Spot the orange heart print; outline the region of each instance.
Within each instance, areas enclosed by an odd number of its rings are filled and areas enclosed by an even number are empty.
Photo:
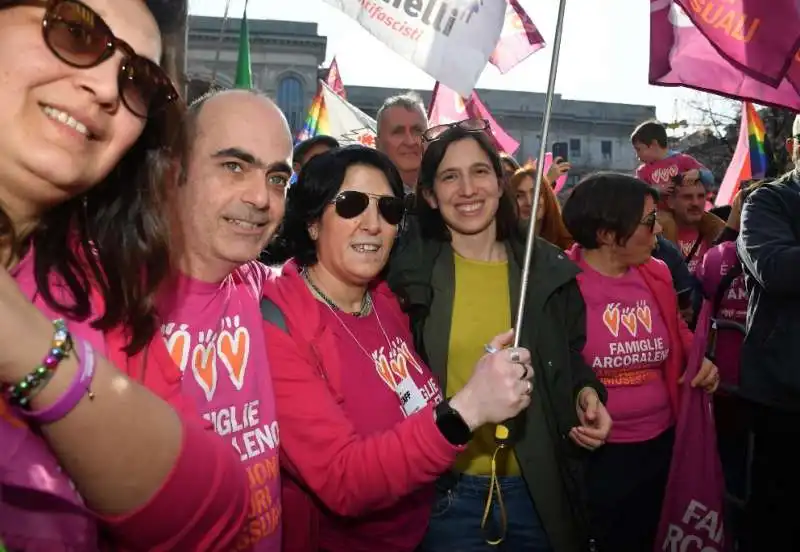
[[[636,311],[636,316],[638,320],[647,331],[650,334],[652,330],[652,318],[651,311],[648,305],[645,304],[637,306]]]
[[[621,320],[622,324],[628,331],[632,337],[636,337],[637,331],[637,320],[635,312],[631,311],[622,315]]]
[[[201,342],[195,345],[192,356],[192,370],[196,380],[203,390],[208,401],[212,400],[217,384],[216,347],[213,341],[207,346]]]
[[[218,353],[222,361],[226,368],[230,378],[237,390],[241,390],[243,386],[245,373],[249,356],[249,350],[250,340],[248,331],[242,327],[238,327],[233,334],[227,331],[223,331],[218,340]]]
[[[607,328],[614,337],[618,337],[619,331],[620,315],[619,310],[616,304],[608,304],[603,314],[603,322]]]

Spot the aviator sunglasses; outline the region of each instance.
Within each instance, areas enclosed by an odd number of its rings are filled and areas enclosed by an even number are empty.
[[[372,199],[376,200],[379,212],[382,218],[390,225],[398,225],[402,220],[405,210],[405,202],[403,198],[392,196],[375,195],[353,190],[348,190],[339,193],[331,202],[334,205],[337,215],[345,219],[351,219],[360,215],[368,208],[369,204]]]
[[[452,128],[456,127],[462,130],[473,133],[482,132],[488,130],[490,126],[488,121],[484,119],[466,119],[461,121],[433,126],[425,131],[422,135],[423,142],[432,142],[440,138],[446,132]]]
[[[45,43],[55,56],[63,62],[73,67],[87,69],[97,66],[109,59],[119,50],[122,54],[118,76],[118,87],[121,101],[131,113],[140,118],[147,118],[156,114],[178,99],[179,95],[165,71],[156,63],[137,54],[130,45],[115,36],[103,19],[93,10],[78,0],[13,0],[6,2],[0,1],[0,8],[17,5],[45,6],[46,10],[42,22],[42,30]]]

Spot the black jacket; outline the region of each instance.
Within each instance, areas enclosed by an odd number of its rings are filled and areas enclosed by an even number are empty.
[[[747,333],[742,349],[740,389],[744,396],[760,404],[800,413],[800,181],[798,172],[794,171],[781,178],[754,191],[748,198],[743,209],[737,248],[743,267],[748,295]]]
[[[576,409],[577,394],[585,386],[594,387],[604,402],[607,394],[591,368],[584,363],[581,353],[585,340],[585,305],[575,278],[579,270],[560,249],[543,240],[537,240],[527,294],[526,308],[520,344],[532,351],[535,374],[534,394],[531,406],[518,417],[515,450],[521,470],[555,552],[574,552],[586,550],[587,529],[583,487],[583,466],[587,453],[573,444],[567,433],[578,424]],[[455,288],[453,251],[449,243],[421,239],[412,224],[400,241],[389,266],[388,282],[410,316],[416,349],[439,379],[441,388],[446,389],[448,348]],[[512,320],[515,315],[518,303],[524,247],[519,241],[507,242]]]

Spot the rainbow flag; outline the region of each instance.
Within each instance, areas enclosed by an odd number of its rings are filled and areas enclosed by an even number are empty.
[[[318,92],[311,104],[303,129],[297,134],[297,143],[320,134],[331,136],[338,140],[341,145],[360,144],[374,148],[377,126],[375,120],[370,117],[339,95],[325,82],[319,81]]]
[[[329,128],[322,86],[320,85],[316,94],[310,106],[303,129],[298,133],[297,140],[298,143],[310,138],[318,134],[329,134]]]
[[[765,178],[768,165],[765,143],[765,125],[751,102],[743,102],[739,139],[732,159],[719,190],[715,202],[716,207],[731,204],[742,183],[750,180]]]

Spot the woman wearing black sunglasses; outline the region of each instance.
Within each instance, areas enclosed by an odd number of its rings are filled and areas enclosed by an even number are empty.
[[[486,426],[477,432],[452,472],[440,480],[429,528],[421,549],[426,552],[457,550],[493,550],[498,543],[505,550],[540,552],[578,552],[587,542],[580,481],[581,451],[576,445],[587,448],[599,447],[611,423],[601,401],[605,392],[579,354],[584,338],[584,307],[575,279],[578,270],[557,247],[538,239],[532,264],[521,344],[532,351],[536,383],[530,409],[520,416],[509,439],[513,447],[496,453],[495,426]],[[482,354],[482,344],[499,329],[512,325],[520,287],[524,250],[512,197],[504,190],[501,160],[487,133],[487,122],[470,120],[429,129],[422,137],[428,142],[422,162],[416,206],[419,234],[404,235],[390,265],[389,283],[404,300],[411,319],[416,346],[440,380],[446,396],[459,392],[470,373],[472,361]],[[487,499],[494,503],[487,512]]]
[[[183,151],[180,102],[167,74],[159,67],[164,47],[162,36],[180,26],[181,7],[165,0],[0,0],[0,227],[0,546],[10,550],[212,550],[231,542],[248,510],[246,476],[230,445],[197,423],[184,423],[175,408],[156,395],[169,396],[172,389],[154,387],[160,373],[137,364],[135,355],[156,335],[158,322],[153,309],[155,292],[168,271],[169,255],[162,202],[163,175],[171,157]],[[123,374],[137,370],[144,385]]]
[[[587,177],[575,187],[563,211],[564,222],[577,244],[567,253],[582,269],[578,282],[586,304],[587,320],[587,340],[580,353],[608,389],[610,410],[615,424],[606,446],[591,455],[587,476],[589,501],[601,550],[635,552],[653,549],[671,458],[678,407],[679,380],[684,370],[692,337],[679,312],[677,295],[667,265],[651,258],[657,234],[661,231],[656,208],[658,193],[644,182],[631,176],[614,173],[599,173]],[[713,393],[719,382],[718,369],[707,359],[692,384]]]
[[[284,550],[347,552],[413,552],[424,535],[435,478],[447,470],[476,427],[513,415],[528,404],[530,371],[527,350],[517,349],[486,355],[473,365],[474,375],[463,391],[444,403],[436,380],[414,350],[407,322],[389,288],[380,279],[404,214],[404,187],[399,173],[385,154],[357,145],[316,156],[304,168],[297,183],[288,192],[284,223],[266,257],[272,263],[291,259],[265,291],[267,299],[262,308],[268,321],[267,343],[281,433]],[[509,332],[494,339],[491,346],[499,348],[511,338]]]

